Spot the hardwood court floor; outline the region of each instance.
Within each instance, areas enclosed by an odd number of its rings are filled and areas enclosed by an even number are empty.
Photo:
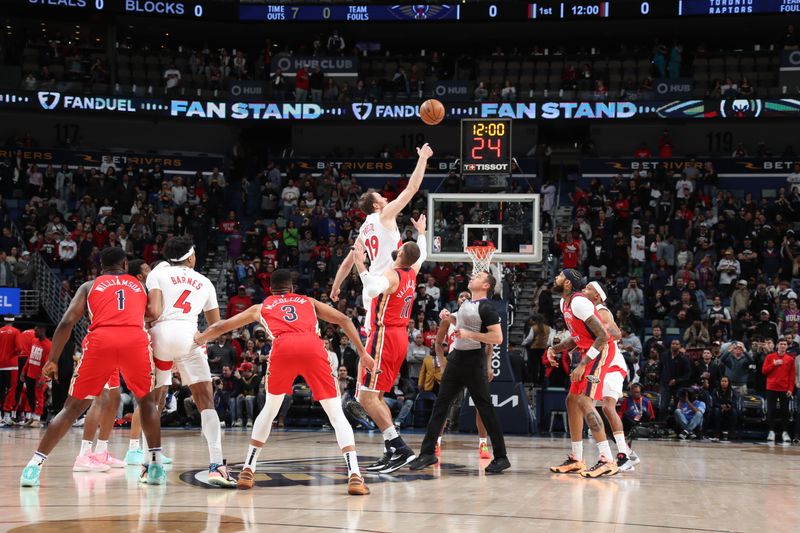
[[[19,532],[189,531],[193,532],[280,531],[459,532],[521,531],[582,532],[736,531],[765,533],[800,531],[800,448],[751,444],[639,442],[635,445],[643,461],[635,472],[599,480],[551,475],[546,466],[562,461],[569,444],[565,439],[509,437],[508,446],[512,469],[501,475],[483,475],[473,435],[446,436],[441,469],[413,473],[401,470],[396,476],[369,476],[370,497],[347,497],[343,464],[332,432],[275,431],[262,454],[257,487],[251,492],[210,488],[202,482],[208,450],[198,430],[166,430],[164,451],[174,459],[166,486],[139,486],[136,466],[104,473],[72,473],[71,466],[80,443],[81,431],[73,428],[47,461],[39,489],[19,489],[18,478],[43,429],[0,429],[0,461],[6,476],[0,492],[0,530]],[[222,445],[236,472],[246,450],[248,431],[227,430]],[[382,445],[378,435],[356,434],[362,466],[379,454]],[[110,448],[121,458],[127,446],[127,431],[115,429]],[[586,441],[587,458],[596,458],[596,447]],[[422,435],[409,435],[406,439],[417,448]]]

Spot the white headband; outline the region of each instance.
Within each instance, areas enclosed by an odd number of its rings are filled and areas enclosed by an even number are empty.
[[[599,295],[601,299],[601,302],[605,302],[607,295],[598,282],[594,281],[593,281],[588,284],[591,286],[596,290]]]
[[[175,259],[170,259],[171,262],[175,262],[175,263],[184,261],[191,257],[195,250],[194,246],[192,246],[188,252],[179,258]]]

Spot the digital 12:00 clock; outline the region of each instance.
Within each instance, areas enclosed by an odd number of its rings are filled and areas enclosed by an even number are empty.
[[[510,174],[512,159],[511,145],[512,135],[512,119],[461,119],[461,167],[463,175],[487,174]]]

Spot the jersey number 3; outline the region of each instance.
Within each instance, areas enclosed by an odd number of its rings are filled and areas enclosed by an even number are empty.
[[[298,316],[295,307],[290,305],[281,306],[281,310],[284,314],[283,319],[287,322],[293,322],[297,320]]]
[[[191,313],[191,304],[187,300],[191,294],[191,290],[185,290],[178,299],[173,306],[174,308],[181,309],[185,315]]]

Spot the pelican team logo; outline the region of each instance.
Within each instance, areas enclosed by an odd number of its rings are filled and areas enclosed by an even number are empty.
[[[446,5],[410,4],[412,5],[395,5],[390,7],[391,12],[396,18],[406,20],[437,20],[446,19],[455,10],[455,6]]]
[[[259,461],[255,477],[255,487],[315,486],[345,484],[348,480],[347,471],[341,456],[320,458],[276,460],[272,461]],[[434,479],[434,475],[427,471],[416,472],[405,469],[389,475],[365,474],[365,480],[370,484],[385,482],[404,482]],[[208,469],[187,471],[180,474],[180,478],[183,482],[202,488],[215,488],[208,483]],[[449,475],[478,475],[478,469],[469,469],[464,465],[444,463],[439,467]],[[359,457],[361,463],[368,464],[374,461],[378,457]],[[241,469],[241,465],[237,465],[234,469],[237,474]]]

